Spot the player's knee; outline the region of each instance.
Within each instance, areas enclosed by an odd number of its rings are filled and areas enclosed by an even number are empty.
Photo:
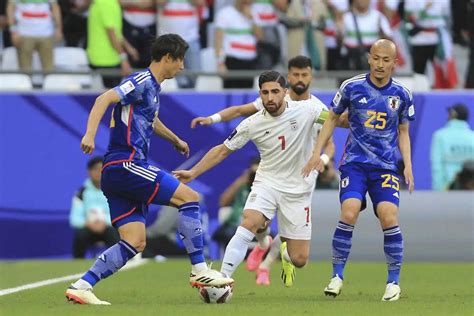
[[[199,194],[197,192],[190,188],[188,188],[184,197],[184,203],[197,202],[199,202],[200,198]]]
[[[343,211],[341,217],[341,218],[343,222],[348,224],[353,225],[356,223],[358,216],[358,212],[357,212],[350,210],[348,211]]]
[[[303,267],[307,264],[308,260],[308,255],[304,254],[297,254],[292,256],[290,255],[293,265],[298,268],[302,268]]]
[[[258,234],[257,233],[261,227],[261,225],[250,218],[243,218],[243,219],[240,225],[241,226],[254,233],[254,234]]]
[[[395,215],[389,214],[391,215],[385,215],[380,217],[380,221],[383,228],[387,228],[395,226],[399,225],[398,224],[398,220],[396,215]]]
[[[146,239],[140,239],[142,238],[138,239],[137,239],[129,241],[127,242],[138,252],[143,252],[146,246]]]

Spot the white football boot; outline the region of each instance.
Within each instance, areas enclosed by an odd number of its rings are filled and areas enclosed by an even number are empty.
[[[100,305],[112,305],[108,302],[99,300],[92,291],[92,289],[83,290],[74,288],[75,287],[71,286],[66,290],[65,295],[68,300],[79,304]]]
[[[343,285],[343,281],[336,273],[336,276],[331,279],[329,284],[328,285],[324,290],[325,295],[328,296],[337,297],[340,293],[342,290]]]
[[[190,273],[190,285],[193,287],[201,287],[205,286],[222,287],[226,285],[232,286],[235,281],[231,278],[227,277],[225,274],[218,271],[211,269],[206,270],[196,274]]]
[[[382,299],[382,301],[395,301],[399,299],[401,294],[401,290],[399,285],[394,282],[390,283],[389,282],[386,286],[386,289]]]

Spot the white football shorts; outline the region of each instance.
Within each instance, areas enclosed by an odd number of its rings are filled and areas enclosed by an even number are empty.
[[[299,194],[295,194],[285,193],[274,189],[260,182],[253,184],[252,188],[245,205],[244,210],[249,209],[258,211],[271,220],[277,213],[278,225],[278,229],[280,236],[288,239],[299,240],[310,240],[312,227],[311,218],[312,191]]]

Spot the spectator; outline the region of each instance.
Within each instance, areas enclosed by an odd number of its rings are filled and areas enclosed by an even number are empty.
[[[354,0],[352,6],[351,10],[343,14],[343,49],[342,56],[346,58],[345,69],[356,70],[361,70],[368,69],[367,53],[373,43],[382,38],[392,38],[392,32],[388,20],[382,13],[370,7],[370,0]]]
[[[251,70],[256,69],[257,51],[257,41],[263,38],[263,33],[260,27],[256,25],[251,12],[251,8],[252,0],[235,0],[235,5],[224,7],[217,13],[215,25],[216,29],[215,38],[215,50],[219,65],[219,71],[224,72],[228,70]],[[224,88],[251,88],[253,85],[253,78],[249,79],[224,79]]]
[[[440,28],[446,27],[446,19],[449,17],[450,7],[448,0],[439,0],[435,1],[429,0],[404,0],[405,19],[407,20],[407,26],[412,55],[413,67],[413,72],[421,74],[425,74],[426,68],[428,61],[433,62],[437,47],[440,43]]]
[[[463,167],[461,171],[457,173],[455,178],[453,182],[449,185],[449,190],[474,190],[474,160],[467,160],[463,165]]]
[[[123,34],[126,39],[136,50],[140,52],[138,60],[134,60],[132,55],[128,57],[131,58],[131,66],[134,68],[147,68],[151,60],[151,44],[156,36],[156,19],[157,17],[156,0],[120,0],[120,3],[123,9]]]
[[[277,11],[286,12],[288,4],[288,0],[261,0],[252,4],[252,15],[253,13],[255,23],[262,29],[263,35],[262,39],[257,43],[258,63],[258,69],[270,69],[276,65],[280,60],[280,44],[281,42],[277,27],[278,25],[278,18]]]
[[[243,209],[251,189],[252,184],[255,177],[259,162],[259,158],[254,158],[251,162],[250,168],[245,170],[240,177],[235,180],[222,194],[220,198],[220,208],[219,213],[228,212],[228,214],[222,224],[213,234],[212,239],[219,243],[220,247],[224,249],[230,240],[234,235],[240,223]]]
[[[75,47],[80,47],[85,48],[87,41],[87,21],[88,11],[91,1],[92,0],[58,0],[61,10],[63,18],[63,31],[65,43],[66,46]]]
[[[73,199],[70,216],[70,224],[74,230],[73,254],[74,258],[84,258],[87,248],[99,241],[103,241],[108,248],[118,242],[119,238],[116,230],[111,226],[108,203],[106,198],[100,188],[100,184],[102,164],[102,157],[96,157],[89,160],[87,166],[89,178],[86,180]]]
[[[7,4],[8,0],[0,0],[0,49],[6,47],[11,46],[10,34],[9,33],[8,27],[7,10]]]
[[[334,167],[335,161],[334,163],[334,159],[331,159],[323,172],[318,175],[316,187],[318,189],[338,189],[339,187],[339,180],[338,173]]]
[[[122,77],[132,72],[127,53],[136,61],[139,57],[137,50],[132,47],[123,37],[122,32],[122,14],[120,5],[118,0],[92,0],[89,12],[88,25],[87,48],[87,52],[91,68],[100,70],[121,69]],[[121,80],[120,76],[114,75],[103,75],[104,84],[108,89],[118,85]]]
[[[282,23],[287,27],[287,36],[288,40],[287,45],[287,58],[290,59],[302,53],[305,41],[305,33],[311,22],[312,18],[312,1],[306,0],[300,0],[298,1],[289,1],[287,13],[283,16],[281,18]]]
[[[48,72],[52,71],[54,67],[53,60],[53,51],[54,41],[62,41],[62,26],[61,15],[59,6],[55,0],[36,0],[32,1],[16,0],[9,0],[7,11],[8,21],[12,44],[16,47],[17,51],[20,70],[27,72],[32,70],[32,61],[34,51],[38,51],[42,66],[43,71]]]
[[[201,47],[199,33],[199,23],[198,8],[205,5],[205,0],[157,0],[161,7],[158,19],[158,29],[159,35],[170,33],[174,33],[180,35],[188,43],[189,48],[185,56],[185,69],[197,72],[201,70],[200,59],[200,53]],[[176,79],[181,88],[193,88],[195,83],[195,77],[187,76],[178,76]]]
[[[439,191],[447,189],[450,183],[454,180],[455,176],[462,168],[463,163],[468,160],[474,160],[474,134],[467,122],[469,114],[466,106],[462,104],[456,104],[448,109],[449,117],[448,122],[445,126],[434,133],[431,146],[431,161],[433,189]]]
[[[325,24],[324,33],[325,37],[326,57],[326,70],[336,70],[340,69],[341,63],[341,58],[340,54],[341,46],[340,39],[341,37],[338,33],[338,29],[342,29],[341,25],[342,21],[342,16],[344,12],[348,10],[349,5],[349,1],[340,1],[328,0],[327,3],[328,15],[325,20]]]

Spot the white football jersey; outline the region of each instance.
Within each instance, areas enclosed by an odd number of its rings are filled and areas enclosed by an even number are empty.
[[[273,117],[264,109],[247,118],[240,123],[224,143],[225,146],[234,151],[243,147],[249,140],[253,141],[259,151],[261,160],[256,173],[255,182],[262,182],[282,192],[298,194],[314,190],[317,173],[313,172],[309,177],[303,178],[301,171],[311,157],[315,141],[314,126],[325,106],[321,103],[316,106],[314,99],[304,101],[288,101],[284,112],[279,117]]]
[[[328,107],[318,98],[312,94],[310,95],[310,99],[306,100],[298,101],[293,101],[288,93],[285,96],[285,101],[290,102],[290,101],[295,102],[297,102],[294,104],[298,104],[298,102],[308,102],[308,101],[313,103],[315,107],[322,107],[323,110],[328,111],[329,111]],[[257,110],[263,110],[264,108],[263,103],[260,97],[258,97],[253,103],[253,104]],[[315,136],[321,128],[323,124],[317,123],[316,122],[314,131],[313,131]]]

